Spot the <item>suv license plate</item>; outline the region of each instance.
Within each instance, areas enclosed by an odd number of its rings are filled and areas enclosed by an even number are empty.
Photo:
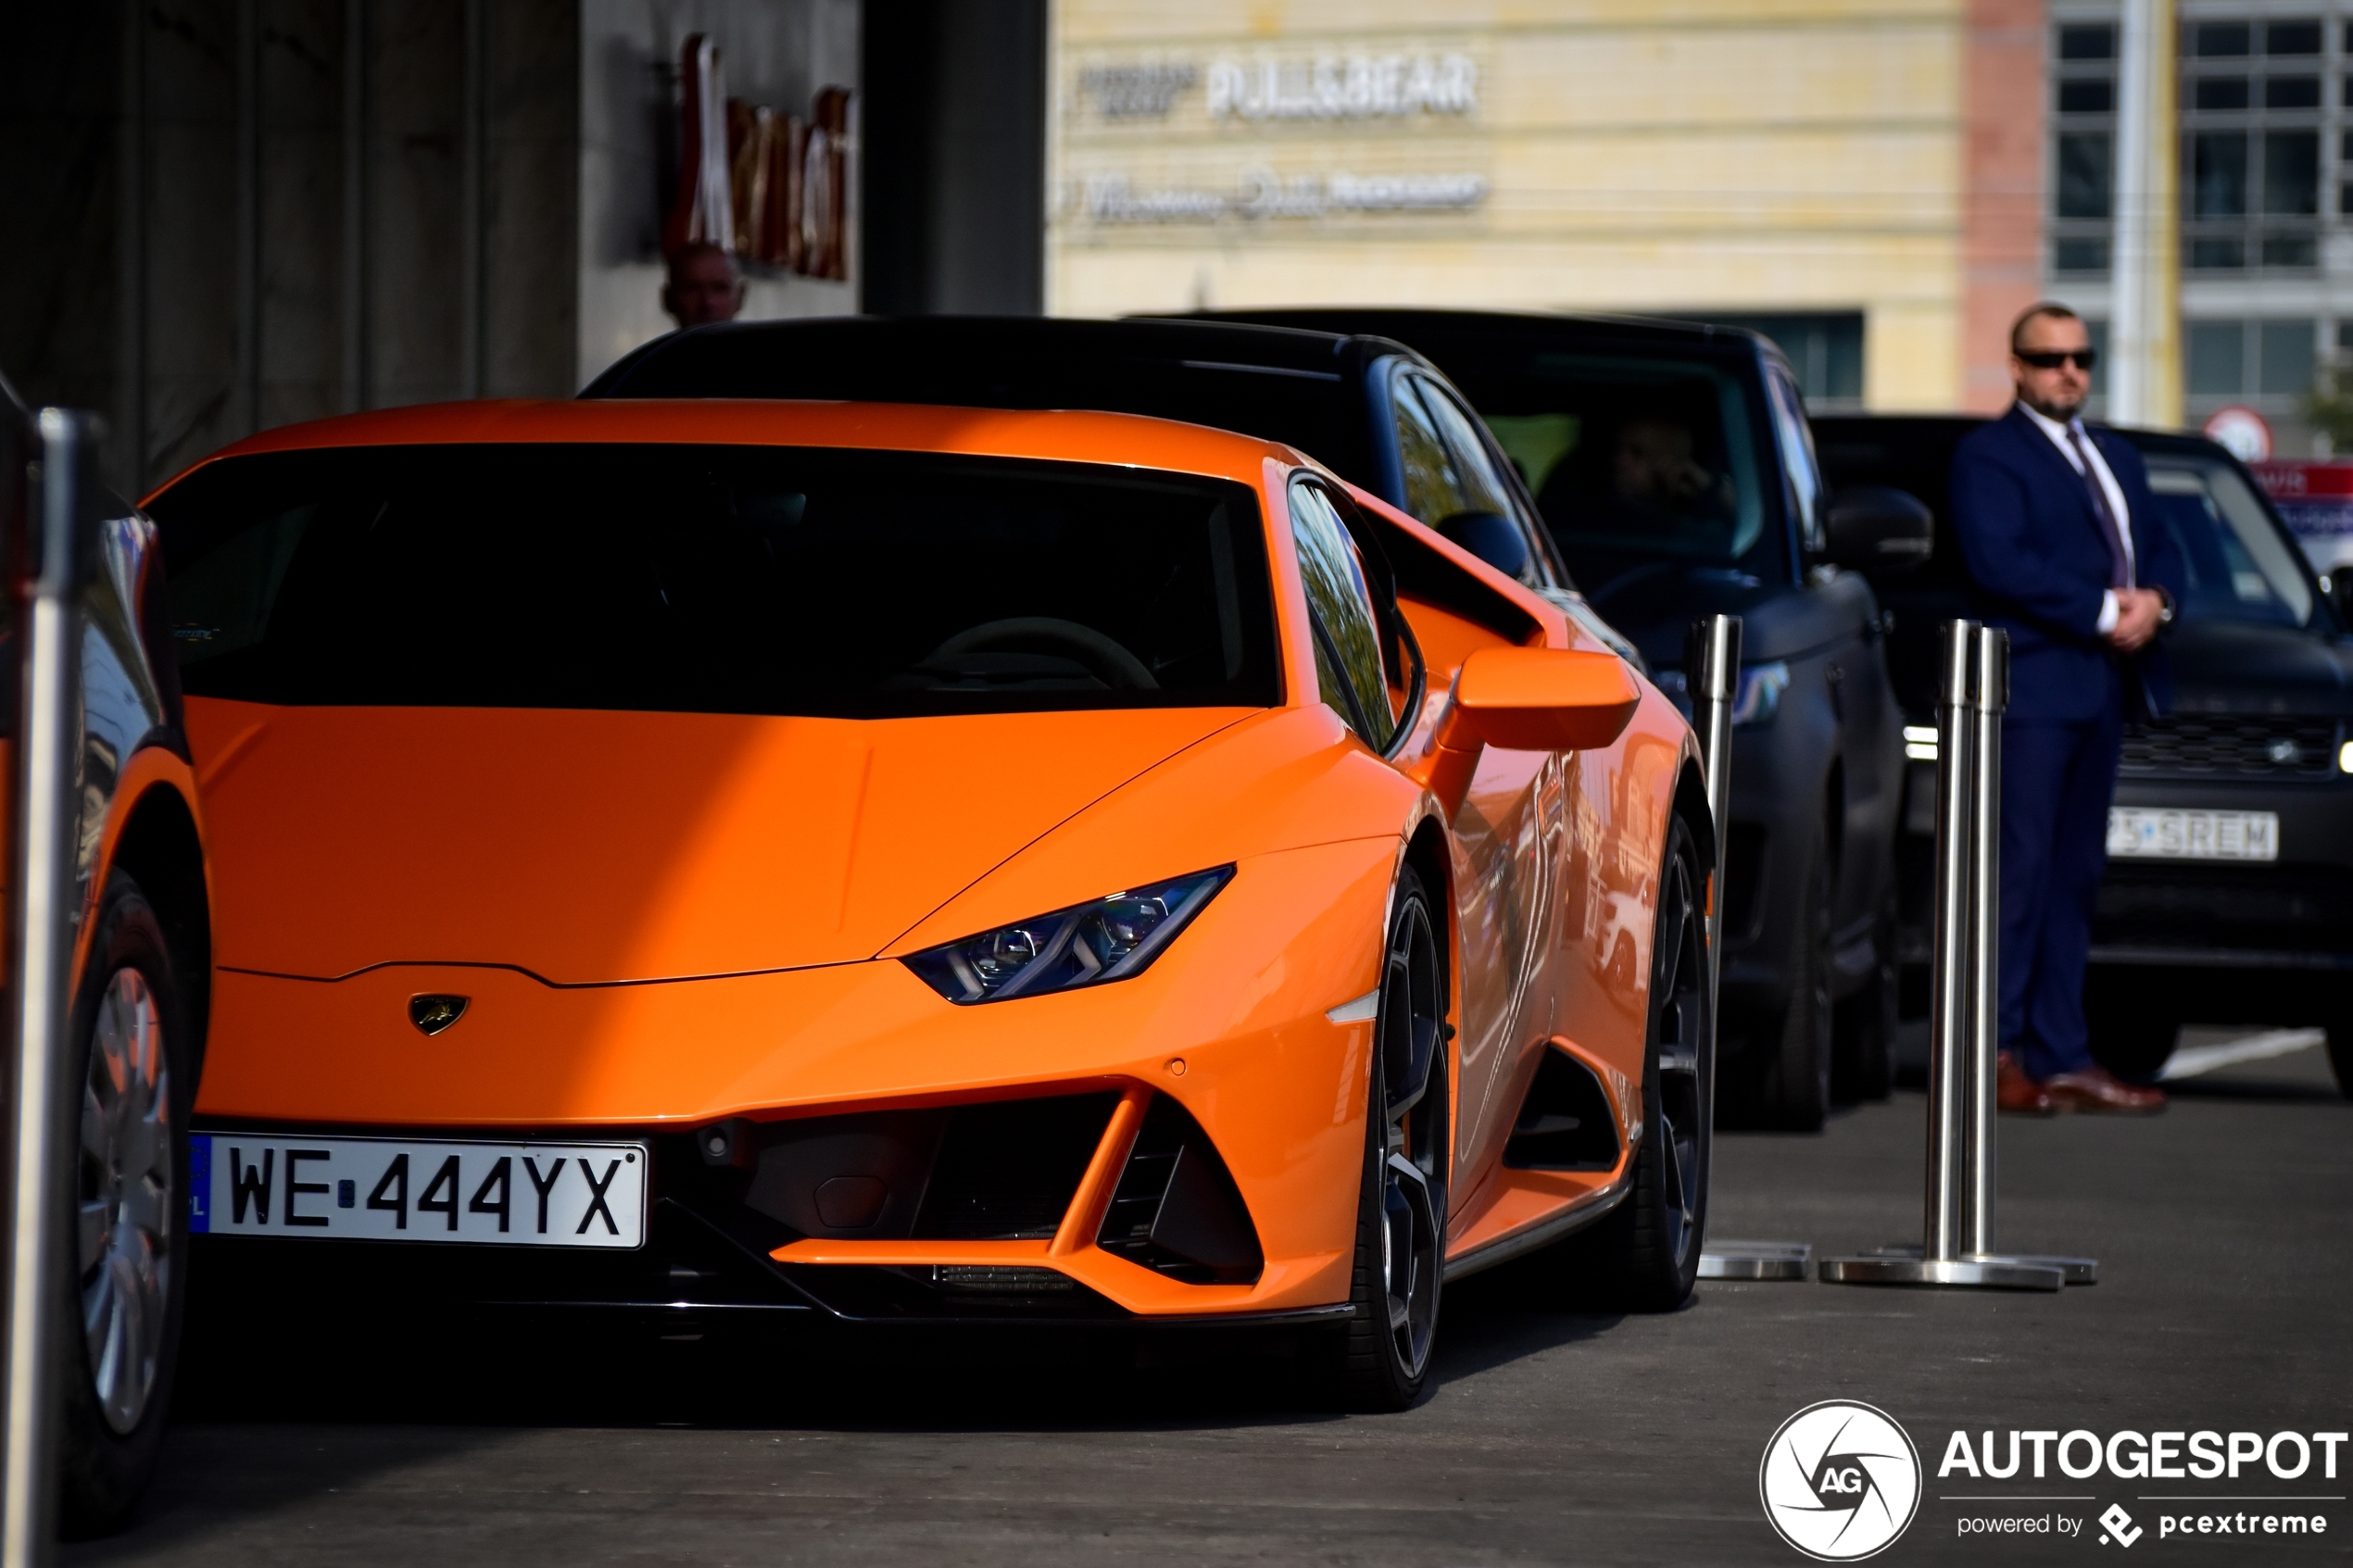
[[[2106,851],[2113,858],[2267,862],[2279,857],[2279,825],[2276,812],[2149,808],[2110,808]]]
[[[189,1221],[192,1233],[306,1238],[635,1249],[644,1241],[648,1157],[646,1144],[447,1141],[211,1132],[192,1135]]]

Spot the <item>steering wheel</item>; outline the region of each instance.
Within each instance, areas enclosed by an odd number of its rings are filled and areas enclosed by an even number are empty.
[[[965,654],[1011,649],[1050,649],[1071,658],[1113,689],[1156,690],[1159,684],[1148,668],[1122,645],[1090,627],[1066,620],[1046,617],[1015,617],[982,623],[951,636],[925,656],[921,664],[935,667]]]

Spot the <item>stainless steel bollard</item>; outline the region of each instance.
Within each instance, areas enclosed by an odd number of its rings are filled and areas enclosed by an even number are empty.
[[[1720,976],[1720,945],[1730,764],[1732,710],[1738,689],[1743,625],[1739,617],[1718,614],[1693,623],[1689,639],[1686,665],[1687,688],[1692,704],[1692,720],[1704,759],[1705,788],[1717,841],[1706,923],[1712,988]]]
[[[1717,840],[1706,922],[1712,996],[1719,979],[1733,709],[1738,694],[1743,625],[1739,617],[1718,614],[1693,622],[1687,640],[1685,671],[1693,727],[1702,751],[1705,787]],[[1806,1243],[1725,1239],[1704,1247],[1697,1273],[1702,1279],[1803,1280],[1808,1275],[1812,1248]],[[1712,1121],[1715,1074],[1712,1064],[1705,1076],[1706,1113]]]
[[[1938,1260],[1957,1259],[1963,1249],[1961,1170],[1969,996],[1973,815],[1969,809],[1975,730],[1967,707],[1976,623],[1958,620],[1945,624],[1941,636],[1937,714],[1939,739],[1936,810],[1935,927],[1931,975],[1931,1023],[1927,1132],[1928,1187],[1924,1234],[1926,1257]]]
[[[1976,630],[1967,716],[1971,735],[1970,771],[1973,787],[1969,872],[1971,906],[1968,988],[1967,1077],[1969,1087],[1964,1123],[1968,1164],[1960,1233],[1965,1253],[1992,1255],[1997,1194],[1995,1123],[1999,1025],[1999,909],[2001,723],[2007,698],[2008,670],[2007,632],[1981,626]]]
[[[17,886],[10,913],[12,1030],[15,1045],[5,1378],[5,1458],[0,1460],[0,1568],[26,1568],[50,1560],[54,1539],[57,1312],[59,1271],[64,1267],[68,1127],[62,1080],[72,944],[74,781],[78,671],[71,633],[82,512],[94,485],[95,423],[86,416],[46,408],[40,413],[41,463],[34,579],[21,607],[21,700],[15,807]]]
[[[1998,1001],[1999,727],[2007,695],[2007,633],[1958,620],[1944,625],[1940,645],[1935,930],[1927,1140],[1928,1163],[1923,1242],[1821,1261],[1820,1278],[1834,1283],[2057,1290],[2070,1278],[2070,1263],[2091,1268],[2090,1261],[1994,1257],[1977,1238],[1992,1235]]]

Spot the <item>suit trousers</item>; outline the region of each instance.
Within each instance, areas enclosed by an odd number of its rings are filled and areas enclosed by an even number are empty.
[[[2002,1048],[2017,1052],[2027,1073],[2038,1080],[2093,1065],[2083,997],[2095,903],[2106,859],[2107,822],[2119,766],[2122,726],[2120,702],[2109,702],[2099,716],[2082,721],[2006,721],[2003,731],[1999,914],[1999,1036]]]

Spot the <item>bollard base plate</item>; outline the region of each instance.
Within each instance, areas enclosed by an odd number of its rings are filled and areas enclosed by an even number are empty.
[[[2085,1286],[2098,1284],[2098,1261],[2093,1258],[2058,1255],[1966,1254],[1968,1261],[2007,1262],[2039,1268],[2055,1268],[2060,1271],[2067,1286]],[[1924,1257],[1924,1248],[1919,1244],[1891,1244],[1863,1249],[1862,1256],[1903,1258],[1917,1260]]]
[[[1725,1239],[1703,1249],[1697,1274],[1700,1279],[1764,1281],[1804,1281],[1809,1276],[1812,1255],[1811,1244]]]
[[[2065,1284],[2063,1271],[2007,1259],[1969,1259],[1932,1260],[1919,1256],[1905,1257],[1884,1254],[1823,1259],[1819,1265],[1819,1277],[1826,1283],[1906,1286],[1978,1288],[2058,1292]]]

